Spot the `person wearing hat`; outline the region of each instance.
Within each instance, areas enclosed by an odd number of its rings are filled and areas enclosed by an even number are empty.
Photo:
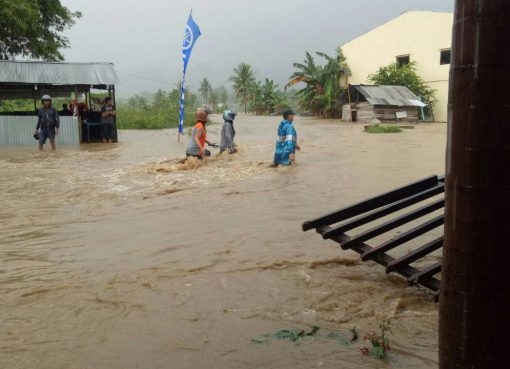
[[[277,167],[279,165],[291,165],[295,160],[295,151],[301,149],[297,143],[297,133],[293,125],[294,117],[295,113],[290,109],[286,109],[283,113],[284,120],[280,123],[277,133],[277,140],[275,150],[274,162],[273,166]]]
[[[52,107],[52,100],[50,96],[44,95],[41,99],[43,106],[38,111],[38,116],[37,125],[35,131],[34,137],[38,137],[39,143],[39,150],[43,150],[44,145],[49,138],[51,144],[52,150],[56,149],[55,141],[55,137],[59,134],[59,117],[58,113],[56,109]]]
[[[228,150],[229,154],[233,154],[237,152],[237,147],[234,142],[235,130],[233,126],[234,120],[236,116],[236,113],[231,111],[225,111],[223,115],[224,122],[221,133],[220,154]]]
[[[195,157],[199,159],[203,159],[203,157],[207,157],[211,155],[211,152],[205,148],[205,144],[212,145],[206,138],[206,124],[208,120],[208,111],[204,108],[199,108],[196,112],[196,124],[192,132],[192,136],[186,150],[186,157]]]

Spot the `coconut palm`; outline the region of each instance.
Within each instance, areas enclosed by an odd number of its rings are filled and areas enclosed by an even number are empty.
[[[247,112],[247,107],[250,100],[250,93],[253,88],[253,84],[255,83],[254,72],[251,66],[245,63],[240,63],[234,70],[234,74],[228,79],[232,82],[232,86],[240,103],[244,104],[245,115]]]
[[[205,100],[205,104],[207,107],[208,103],[208,98],[213,89],[210,83],[207,78],[203,78],[200,82],[200,85],[199,92],[201,95]]]

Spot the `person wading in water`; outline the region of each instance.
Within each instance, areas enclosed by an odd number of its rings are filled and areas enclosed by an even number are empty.
[[[212,154],[209,150],[205,149],[205,144],[212,146],[216,146],[209,142],[206,137],[206,124],[208,120],[208,114],[207,110],[203,108],[199,108],[196,112],[196,118],[197,122],[192,132],[192,136],[186,150],[186,157],[195,157],[201,160],[204,157],[208,157]]]
[[[220,152],[221,153],[228,150],[228,154],[235,154],[237,151],[237,146],[234,142],[234,138],[236,133],[233,126],[235,117],[236,117],[236,113],[231,111],[225,111],[223,115],[224,122],[221,133]]]
[[[113,101],[111,97],[105,97],[104,104],[101,108],[101,118],[102,116],[101,122],[103,126],[103,143],[112,143],[114,139],[114,129],[116,113],[116,110],[113,104]]]
[[[284,120],[280,123],[277,133],[277,140],[275,150],[274,162],[271,167],[278,167],[278,165],[283,165],[287,166],[292,164],[295,160],[295,151],[300,150],[300,146],[297,143],[297,133],[293,125],[294,117],[295,113],[290,109],[286,109],[283,113]]]
[[[37,125],[35,131],[34,137],[38,137],[39,143],[39,150],[43,150],[45,144],[47,139],[49,139],[51,144],[52,150],[56,150],[55,138],[59,133],[59,116],[57,110],[51,106],[52,100],[50,96],[44,95],[41,99],[43,107],[38,110],[38,116]]]

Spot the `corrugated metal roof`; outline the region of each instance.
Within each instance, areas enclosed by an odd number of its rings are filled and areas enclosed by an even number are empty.
[[[24,61],[0,61],[0,83],[17,83],[40,84],[67,85],[115,85],[119,80],[112,63],[68,63],[46,62]]]
[[[352,87],[358,90],[366,99],[370,104],[375,105],[402,106],[426,106],[425,104],[421,103],[416,95],[406,87],[402,86],[365,85],[353,85]]]

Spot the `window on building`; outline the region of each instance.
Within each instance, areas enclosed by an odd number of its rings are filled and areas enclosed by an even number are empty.
[[[446,50],[441,50],[440,57],[440,64],[443,65],[448,65],[450,64],[451,56],[451,50],[449,49],[444,49]]]
[[[407,65],[410,64],[410,55],[404,55],[400,56],[397,56],[396,59],[398,65],[401,66]]]

